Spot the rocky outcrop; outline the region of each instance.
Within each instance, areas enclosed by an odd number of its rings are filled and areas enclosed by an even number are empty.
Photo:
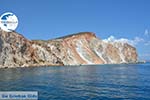
[[[97,38],[94,33],[88,32],[83,32],[51,40],[46,41],[40,40],[32,40],[32,41],[27,39],[21,35],[15,32],[5,32],[1,30],[0,31],[0,67],[22,67],[37,66],[41,66],[62,65],[74,65],[95,64],[111,64],[128,63],[132,63],[136,62],[137,58],[137,56],[136,49],[130,45],[126,43],[113,42],[109,43],[104,41]]]
[[[56,56],[47,50],[46,49],[46,48],[39,46],[41,45],[33,44],[33,42],[27,39],[21,35],[14,32],[5,32],[1,30],[0,33],[0,67],[21,67],[36,66],[53,65],[63,65],[62,61]]]

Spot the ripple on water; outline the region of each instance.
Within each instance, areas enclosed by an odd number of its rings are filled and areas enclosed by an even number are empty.
[[[16,90],[25,91],[38,91],[39,93],[39,99],[42,100],[54,100],[52,99],[59,100],[109,100],[107,99],[116,100],[116,99],[120,100],[124,99],[129,100],[149,100],[150,98],[150,66],[149,64],[145,65],[144,64],[136,65],[130,64],[128,65],[107,65],[89,66],[85,66],[63,67],[48,67],[28,68],[6,69],[0,69],[0,90],[7,90],[12,91]]]

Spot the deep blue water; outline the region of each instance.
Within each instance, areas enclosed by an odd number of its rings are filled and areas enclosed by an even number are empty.
[[[50,67],[26,68],[4,69],[0,69],[0,91],[38,91],[39,96],[39,100],[150,100],[150,64],[146,63],[148,64],[132,64],[124,65],[126,64],[118,65],[96,65],[82,66]]]

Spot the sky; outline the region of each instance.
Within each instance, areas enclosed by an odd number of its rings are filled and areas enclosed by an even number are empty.
[[[0,15],[6,12],[11,12],[15,14],[18,18],[19,22],[18,26],[16,30],[19,33],[23,34],[26,38],[31,39],[42,39],[46,40],[55,38],[74,33],[83,32],[94,32],[98,38],[103,39],[110,39],[123,40],[127,41],[136,47],[138,54],[140,60],[150,60],[150,0],[0,0]]]

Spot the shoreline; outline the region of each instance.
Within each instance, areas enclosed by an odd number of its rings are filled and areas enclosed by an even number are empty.
[[[125,63],[111,64],[87,64],[73,65],[58,65],[60,64],[56,65],[49,64],[43,65],[45,64],[37,65],[38,64],[30,65],[26,65],[18,66],[4,67],[5,66],[1,67],[0,65],[0,69],[9,69],[22,68],[29,68],[42,67],[68,67],[81,66],[91,66],[102,65],[100,66],[107,65],[123,65],[136,64],[144,64],[148,62],[142,63],[144,62],[136,62],[134,63]]]

